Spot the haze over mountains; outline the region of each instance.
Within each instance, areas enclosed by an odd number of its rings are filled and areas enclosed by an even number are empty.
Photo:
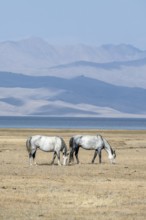
[[[146,52],[138,49],[131,45],[105,45],[98,47],[83,45],[68,45],[64,46],[50,45],[45,41],[39,38],[31,38],[15,42],[0,42],[0,49],[0,115],[45,115],[68,116],[101,116],[124,117],[146,117]]]

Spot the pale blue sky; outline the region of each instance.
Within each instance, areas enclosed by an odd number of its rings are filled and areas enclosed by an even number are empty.
[[[118,44],[122,43],[131,44],[141,49],[146,49],[146,0],[0,0],[0,41],[24,39],[30,37],[40,37],[46,40],[51,44],[76,44],[80,43],[99,46],[103,44]]]

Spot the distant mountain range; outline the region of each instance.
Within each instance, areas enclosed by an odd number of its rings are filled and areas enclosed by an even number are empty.
[[[49,45],[46,41],[38,38],[32,38],[15,42],[0,42],[0,115],[39,115],[72,116],[98,116],[121,117],[146,117],[146,52],[138,49],[130,45],[104,45],[100,47],[96,47],[84,45],[60,46]]]
[[[19,74],[10,73],[6,72],[0,72],[0,85],[1,97],[0,95],[1,111],[0,109],[1,114],[8,112],[12,114],[25,115],[55,115],[70,116],[74,115],[79,116],[83,115],[94,116],[101,116],[105,115],[110,116],[135,115],[142,115],[146,114],[146,103],[143,101],[146,100],[146,89],[138,88],[132,88],[112,85],[98,80],[82,76],[80,76],[70,79],[65,79],[57,77],[45,76],[31,76]]]

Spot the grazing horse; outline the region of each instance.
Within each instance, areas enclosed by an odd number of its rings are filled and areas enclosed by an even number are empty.
[[[78,135],[71,137],[71,138],[69,142],[70,150],[69,164],[70,162],[71,164],[71,160],[72,162],[74,158],[73,155],[75,151],[75,156],[78,164],[79,162],[78,155],[79,149],[80,147],[86,150],[95,150],[94,156],[93,157],[92,162],[93,164],[96,157],[98,153],[99,157],[99,163],[101,163],[101,153],[102,149],[106,149],[104,150],[108,153],[108,157],[111,161],[113,164],[115,157],[116,159],[116,154],[114,150],[111,147],[107,141],[100,135],[94,135],[96,136],[88,135]]]
[[[32,159],[35,164],[36,164],[35,160],[36,152],[38,148],[43,151],[48,152],[54,152],[53,159],[51,163],[52,164],[54,164],[54,160],[55,160],[57,154],[58,161],[58,165],[61,165],[60,158],[60,151],[64,152],[63,153],[63,165],[66,165],[67,163],[68,156],[67,155],[67,147],[64,140],[60,137],[56,136],[47,136],[35,135],[30,137],[29,137],[26,142],[26,145],[28,153],[29,153],[30,165],[32,165]]]

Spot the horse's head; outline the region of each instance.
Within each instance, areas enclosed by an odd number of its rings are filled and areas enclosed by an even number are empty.
[[[64,153],[63,158],[63,165],[67,165],[68,163],[68,157],[70,153],[71,152],[67,152],[66,155]]]
[[[115,163],[116,154],[115,150],[112,150],[112,153],[109,157],[109,158],[111,161],[111,163]]]

